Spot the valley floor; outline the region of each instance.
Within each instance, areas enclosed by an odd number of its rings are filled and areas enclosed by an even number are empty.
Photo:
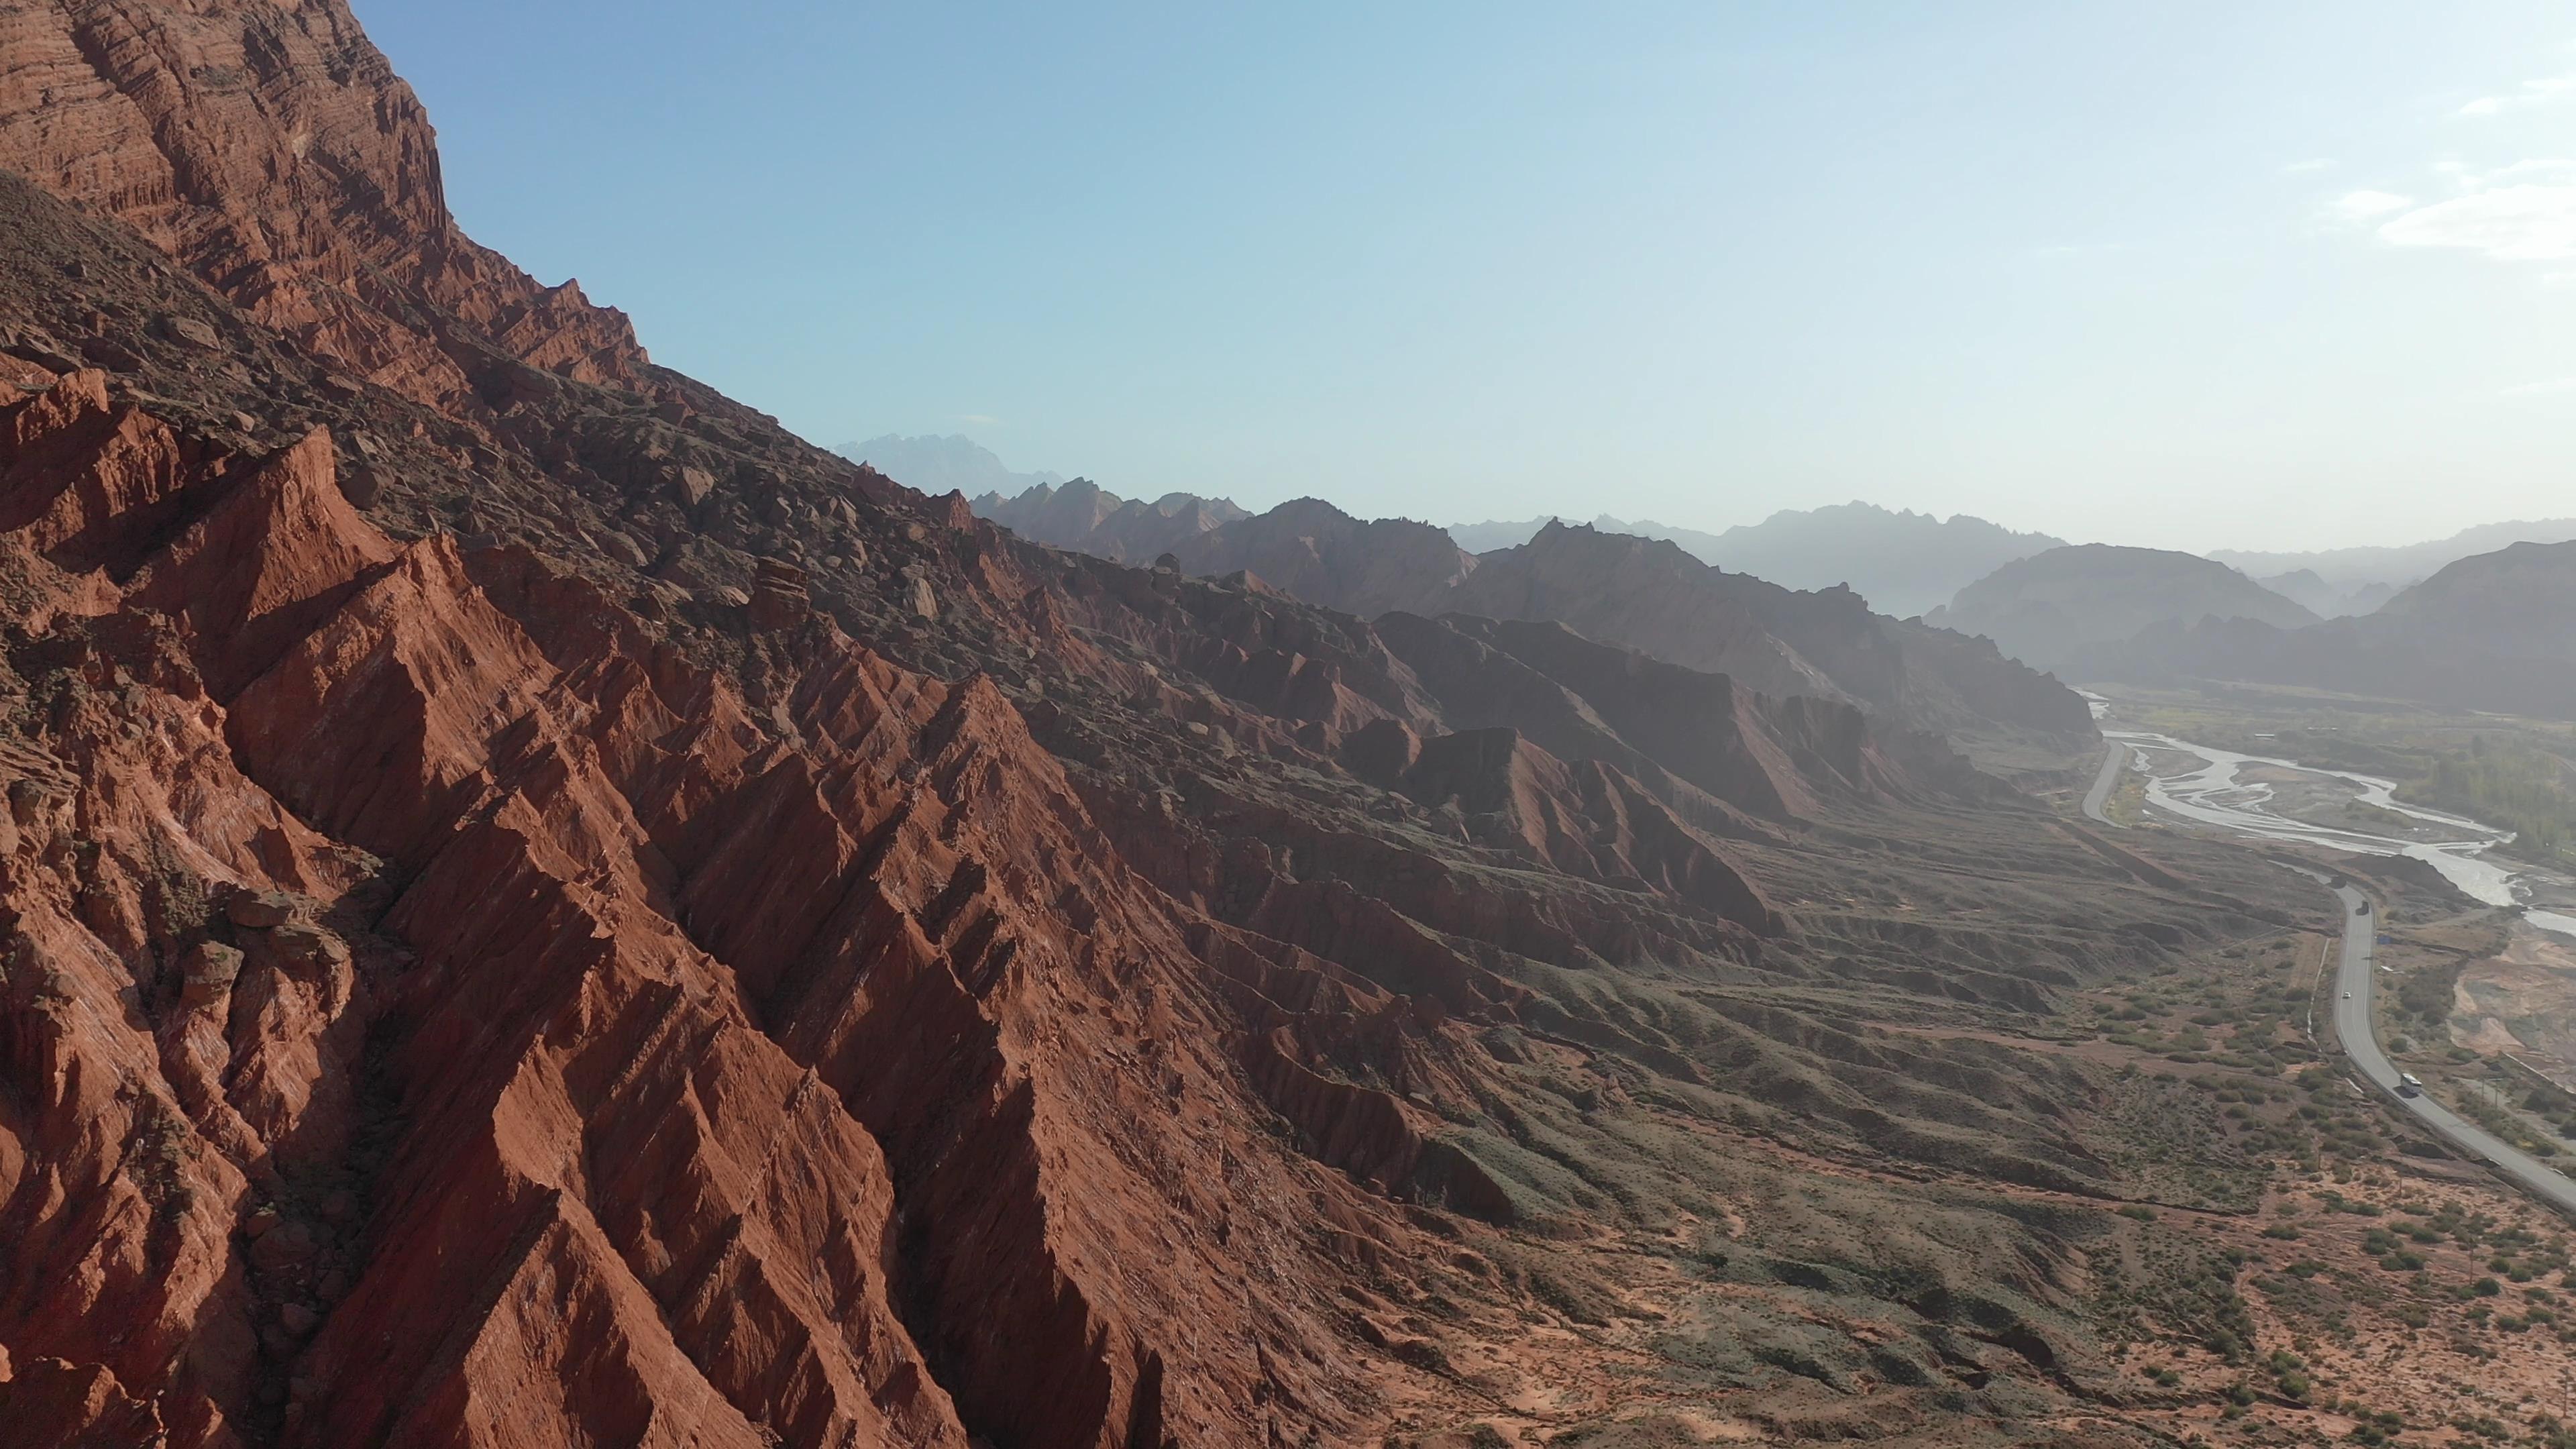
[[[1841,1437],[1956,1442],[1960,1434],[2074,1442],[2561,1444],[2576,1376],[2576,1291],[2565,1222],[2440,1146],[2380,1097],[2357,1088],[2308,1025],[2332,979],[2331,923],[2321,920],[2078,995],[2061,1020],[2023,1033],[1881,1021],[1868,1035],[1945,1037],[2012,1054],[2100,1063],[2129,1084],[2137,1105],[2126,1144],[2150,1189],[2130,1204],[1807,1151],[1752,1133],[1722,1144],[1734,1178],[1718,1215],[1678,1219],[1662,1234],[1603,1233],[1578,1249],[1602,1296],[1519,1325],[1482,1324],[1485,1347],[1453,1357],[1457,1392],[1414,1397],[1398,1424],[1401,1442],[1650,1445]],[[1914,1390],[1904,1351],[1923,1328],[1901,1297],[1868,1292],[1868,1251],[1802,1233],[1821,1216],[1870,1221],[1878,1237],[1940,1232],[1941,1208],[1968,1204],[2037,1221],[2090,1221],[2076,1294],[2109,1353],[2091,1405],[2022,1403],[2032,1420],[1964,1423],[1953,1413],[2004,1406]]]
[[[2019,1021],[1909,1014],[1846,1023],[1858,1042],[1936,1041],[2026,1063],[2075,1062],[2121,1082],[2131,1105],[2101,1137],[2137,1186],[2128,1202],[1798,1143],[1758,1131],[1723,1134],[1729,1180],[1715,1213],[1678,1216],[1659,1233],[1600,1232],[1576,1250],[1600,1296],[1518,1325],[1480,1324],[1483,1347],[1451,1357],[1460,1392],[1413,1395],[1390,1443],[1668,1445],[1828,1437],[2245,1444],[2567,1445],[2576,1414],[2576,1290],[2566,1221],[2451,1150],[2348,1071],[2333,1030],[2340,908],[2246,846],[2215,850],[2148,806],[2135,773],[2120,769],[2090,799],[2120,849],[2212,885],[2276,876],[2304,895],[2282,928],[2240,937],[2071,993],[2054,1013]],[[2384,906],[2380,1040],[2447,1105],[2537,1154],[2576,1152],[2576,1104],[2560,1075],[2576,945],[2460,895],[2415,861],[2314,855],[2352,872]],[[2081,1407],[1919,1389],[1902,1352],[1924,1329],[1867,1241],[1944,1234],[1943,1210],[1971,1203],[2081,1240],[2067,1288],[2105,1354]],[[2281,770],[2260,778],[2283,813],[2343,830],[2373,823],[2312,778]],[[1812,1236],[1818,1217],[1870,1225],[1864,1236]]]

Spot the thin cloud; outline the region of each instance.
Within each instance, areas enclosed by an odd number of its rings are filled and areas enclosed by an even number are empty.
[[[2473,172],[2464,167],[2452,165],[2444,167],[2466,190],[2481,190],[2515,181],[2543,177],[2576,175],[2576,159],[2554,158],[2527,158],[2486,172]]]
[[[980,414],[960,415],[959,421],[964,424],[989,427],[1000,426],[1002,420],[995,416]]]
[[[2524,184],[2492,188],[2410,210],[2383,223],[2376,234],[2391,245],[2467,249],[2502,261],[2550,261],[2576,257],[2576,186]]]
[[[2576,259],[2576,161],[2563,156],[2538,156],[2483,167],[2452,153],[2432,160],[2429,170],[2449,198],[2420,204],[2409,196],[2373,189],[2351,191],[2325,205],[2326,214],[2348,226],[2370,230],[2384,245],[2467,250],[2501,262],[2550,262]],[[2483,116],[2576,100],[2576,70],[2525,81],[2512,91],[2476,98],[2461,107],[2461,114]],[[2569,273],[2555,270],[2542,278],[2544,286],[2561,286]]]
[[[2460,107],[2458,114],[2469,117],[2490,117],[2512,110],[2548,105],[2576,98],[2576,73],[2526,81],[2518,91],[2475,98]]]
[[[2502,389],[2502,395],[2508,397],[2536,396],[2576,392],[2576,377],[2563,377],[2511,386]]]
[[[2329,210],[2343,220],[2361,222],[2411,208],[2415,204],[2412,198],[2380,190],[2363,189],[2347,193],[2330,203]]]
[[[2307,174],[2330,169],[2337,163],[2331,158],[2317,157],[2287,163],[2280,167],[2281,174],[2288,175]]]

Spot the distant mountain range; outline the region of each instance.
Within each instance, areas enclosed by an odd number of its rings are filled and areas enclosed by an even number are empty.
[[[1603,514],[1592,521],[1599,530],[1670,540],[1709,564],[1806,591],[1845,584],[1869,599],[1874,609],[1899,617],[1925,613],[1950,601],[1959,591],[2006,564],[2065,544],[2047,534],[2018,532],[1970,515],[1939,517],[1859,503],[1776,513],[1761,523],[1711,533]],[[2521,542],[2551,543],[2576,540],[2576,518],[2487,523],[2439,540],[2401,546],[2349,548],[2305,553],[2215,550],[2205,555],[2322,618],[2368,614],[2452,562]],[[1548,519],[1452,524],[1448,532],[1471,553],[1524,543]]]
[[[1161,546],[1182,574],[1233,579],[1365,618],[1398,635],[1433,618],[1462,615],[1563,625],[1590,639],[1626,646],[1691,669],[1725,673],[1750,688],[1775,697],[1806,696],[1856,705],[1913,728],[1974,737],[2089,735],[2089,718],[2079,698],[2052,680],[2003,658],[1989,642],[1878,615],[1851,589],[1801,591],[1706,564],[1676,543],[1550,521],[1520,544],[1470,554],[1449,531],[1406,519],[1361,520],[1320,499],[1300,499],[1251,517],[1230,505],[1177,494],[1154,505],[1127,503],[1079,481],[972,500],[978,514],[1084,553],[1137,559],[1142,547]],[[1189,530],[1164,529],[1140,545],[1137,530],[1182,517]]]
[[[842,444],[831,451],[853,461],[867,463],[894,480],[933,496],[958,491],[971,497],[988,492],[1015,494],[1036,486],[1066,483],[1065,475],[1048,471],[1014,472],[996,454],[962,435],[906,436],[888,434],[865,441]]]
[[[2365,615],[2379,609],[2398,593],[2404,584],[2375,580],[2348,587],[2338,587],[2307,567],[2268,576],[2254,580],[2265,588],[2295,602],[2323,618]]]
[[[2556,543],[2576,540],[2576,518],[2496,522],[2477,526],[2439,540],[2391,547],[2358,547],[2303,553],[2212,550],[2208,556],[2278,588],[2283,576],[2312,575],[2322,586],[2348,595],[2375,585],[2388,586],[2379,603],[2411,583],[2426,579],[2455,561],[2500,550],[2516,543]]]
[[[1875,611],[1899,617],[1918,615],[1947,602],[1962,588],[2008,562],[2059,546],[2065,541],[2040,533],[2020,533],[1969,515],[1937,516],[1855,502],[1810,510],[1780,511],[1759,524],[1737,526],[1717,534],[1601,515],[1591,525],[1602,531],[1671,541],[1707,564],[1803,591],[1848,586],[1868,600]],[[1467,551],[1479,553],[1524,543],[1551,519],[1450,525],[1449,533]]]
[[[1360,616],[1467,614],[1554,622],[1697,669],[1725,672],[1766,693],[1841,699],[1965,739],[1986,730],[2057,729],[2044,670],[2075,681],[2221,679],[2279,683],[2567,718],[2576,713],[2576,519],[2496,523],[2417,545],[2290,554],[2221,551],[2213,555],[2062,541],[1961,515],[1945,519],[1861,503],[1784,513],[1715,534],[1605,516],[1572,527],[1553,519],[1435,526],[1401,519],[1360,520],[1319,499],[1300,499],[1256,516],[1228,501],[1177,492],[1151,502],[1121,498],[1086,480],[1016,473],[964,439],[928,439],[908,466],[935,481],[969,476],[1041,480],[971,496],[974,511],[1040,541],[1130,563],[1168,559],[1190,576],[1248,575],[1274,590]],[[848,450],[904,458],[889,442]]]
[[[2171,551],[2090,544],[2065,546],[2010,562],[1960,591],[1952,603],[1925,616],[1924,622],[1990,638],[2007,654],[2037,668],[2057,668],[2094,647],[2126,640],[2162,623],[2193,624],[2204,618],[2249,619],[2287,629],[2320,622],[2317,613],[2260,585],[2234,569],[2201,556]]]
[[[2547,718],[2576,718],[2576,541],[2549,544],[2524,542],[2454,560],[2371,611],[2329,617],[2217,561],[2189,554],[2098,545],[2061,548],[2011,563],[1967,588],[1924,622],[1990,638],[2007,656],[2073,681],[2168,685],[2207,681],[2255,683]],[[2333,587],[2313,570],[2300,569],[2286,579],[2314,591]],[[2389,549],[2402,563],[2425,554]],[[2370,567],[2368,558],[2347,558],[2347,568]]]
[[[1972,515],[1935,515],[1858,502],[1779,513],[1715,533],[1603,513],[1589,521],[1600,532],[1670,541],[1704,563],[1804,592],[1848,586],[1880,613],[1899,618],[1928,614],[2007,564],[2066,546],[2067,541],[2044,533],[2017,531]],[[1150,502],[1127,500],[1078,478],[1064,498],[1065,475],[1047,471],[1015,472],[993,453],[964,436],[884,436],[834,450],[927,493],[964,492],[980,512],[1035,539],[1123,560],[1145,561],[1206,529],[1248,515],[1229,501],[1176,492]],[[2454,561],[2516,544],[2576,541],[2576,518],[2492,522],[2427,542],[2296,553],[2221,549],[2202,554],[2321,619],[2368,614]],[[1556,517],[1449,524],[1444,531],[1467,555],[1525,545]],[[1108,520],[1121,509],[1131,510],[1119,524]]]
[[[2372,614],[2293,629],[2245,619],[2166,622],[2125,641],[2090,648],[2068,663],[2069,678],[2158,684],[2195,678],[2255,682],[2433,703],[2452,710],[2483,710],[2561,719],[2576,718],[2576,542],[2554,544],[2521,543],[2453,562]]]

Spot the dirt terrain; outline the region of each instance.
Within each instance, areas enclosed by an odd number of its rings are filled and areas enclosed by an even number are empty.
[[[2576,1072],[2576,943],[2533,929],[2516,930],[2504,950],[2475,961],[2460,973],[2451,1034],[2461,1045],[2516,1052],[2536,1059],[2546,1073]]]

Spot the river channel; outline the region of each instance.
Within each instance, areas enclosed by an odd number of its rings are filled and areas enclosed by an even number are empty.
[[[2576,938],[2576,916],[2531,907],[2528,872],[2489,856],[2495,847],[2512,839],[2511,832],[2395,799],[2393,782],[2357,773],[2311,767],[2284,760],[2238,753],[2154,733],[2105,729],[2104,738],[2131,749],[2131,766],[2144,774],[2147,804],[2176,818],[2256,838],[2308,844],[2351,853],[2407,857],[2423,861],[2464,894],[2484,904],[2515,909],[2541,930]],[[2348,827],[2323,826],[2276,811],[2274,785],[2245,775],[2286,771],[2349,788],[2357,802],[2423,823],[2415,838],[2401,838]]]

